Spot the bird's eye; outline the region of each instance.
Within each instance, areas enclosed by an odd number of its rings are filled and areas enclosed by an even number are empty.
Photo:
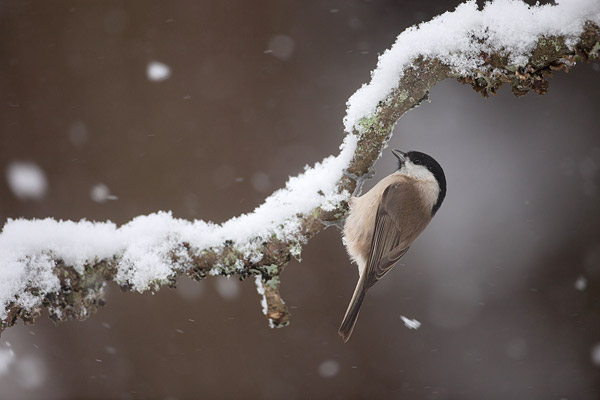
[[[422,162],[418,159],[411,160],[413,161],[413,164],[418,165],[422,164],[420,163]]]

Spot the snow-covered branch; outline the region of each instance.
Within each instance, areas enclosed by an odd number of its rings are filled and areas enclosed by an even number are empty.
[[[290,178],[284,188],[275,192],[256,210],[218,225],[208,222],[177,219],[166,211],[139,217],[120,227],[110,222],[38,220],[8,220],[0,236],[0,331],[14,324],[18,318],[31,323],[46,307],[53,320],[83,319],[104,303],[103,286],[111,279],[124,288],[139,291],[156,290],[162,285],[173,285],[178,275],[185,274],[197,280],[210,275],[238,275],[241,279],[255,275],[259,292],[263,297],[263,309],[273,326],[285,326],[289,320],[289,313],[279,293],[280,274],[292,256],[299,259],[302,247],[309,239],[329,225],[343,219],[347,210],[347,202],[358,183],[348,176],[366,177],[391,137],[393,126],[402,115],[425,99],[430,88],[445,78],[454,78],[471,85],[485,96],[495,92],[504,83],[511,84],[514,94],[521,95],[531,90],[544,95],[548,85],[546,79],[554,70],[571,68],[576,62],[597,59],[600,51],[600,3],[596,0],[573,0],[556,5],[530,6],[515,0],[496,0],[479,10],[474,0],[462,4],[453,12],[446,13],[400,34],[395,44],[381,56],[370,83],[366,84],[349,99],[347,114],[344,120],[347,134],[337,156],[330,156],[298,176]]]

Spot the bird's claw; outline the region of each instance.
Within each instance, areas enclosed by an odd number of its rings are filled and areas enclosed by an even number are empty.
[[[351,173],[346,169],[343,170],[343,175],[354,181],[358,183],[360,177],[352,173]]]
[[[344,220],[342,219],[334,221],[328,221],[320,219],[317,219],[327,228],[333,226],[337,227],[339,230],[343,230]]]
[[[351,173],[346,170],[343,171],[343,174],[350,179],[354,180],[356,184],[355,190],[351,196],[356,197],[361,194],[362,186],[365,181],[372,178],[375,174],[375,170],[372,166],[365,175],[359,176]]]
[[[364,180],[373,178],[374,174],[375,176],[376,170],[372,167],[371,167],[366,174],[361,177]]]

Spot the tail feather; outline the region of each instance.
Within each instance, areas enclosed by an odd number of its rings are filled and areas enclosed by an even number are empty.
[[[346,343],[349,339],[355,326],[359,313],[366,291],[363,277],[361,277],[352,298],[338,332]]]

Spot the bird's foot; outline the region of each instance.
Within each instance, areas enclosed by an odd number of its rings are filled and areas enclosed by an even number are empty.
[[[364,175],[360,178],[362,181],[373,178],[374,174],[375,176],[376,170],[373,168],[375,167],[371,167],[365,175]]]
[[[367,180],[372,178],[375,174],[375,170],[372,166],[365,175],[359,176],[351,173],[346,170],[343,171],[343,174],[350,179],[354,180],[356,184],[355,190],[352,195],[354,198],[361,194],[363,184]]]
[[[346,169],[343,170],[343,175],[356,182],[358,182],[360,179],[360,177],[352,173],[351,173]]]
[[[337,227],[339,230],[343,230],[344,224],[344,219],[337,220],[333,221],[328,221],[320,219],[317,219],[327,228],[333,226]]]

